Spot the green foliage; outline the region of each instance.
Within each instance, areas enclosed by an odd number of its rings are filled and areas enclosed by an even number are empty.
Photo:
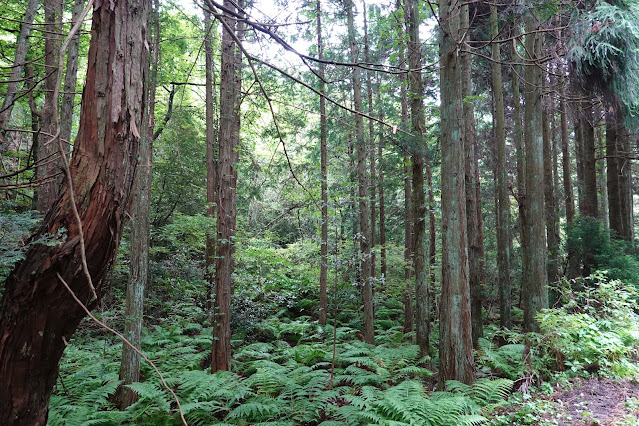
[[[479,344],[478,359],[479,364],[489,369],[489,372],[495,372],[508,378],[514,380],[518,379],[523,375],[524,369],[523,357],[524,345],[515,343],[498,346],[493,344],[488,340],[484,338],[480,338],[478,344]]]
[[[635,311],[637,293],[634,288],[617,280],[610,280],[601,271],[583,280],[583,291],[573,291],[565,282],[563,287],[557,290],[561,291],[563,304],[559,308],[543,310],[538,317],[542,332],[541,343],[543,352],[554,355],[555,367],[569,369],[573,372],[596,371],[603,375],[610,375],[622,377],[628,376],[635,377],[639,376],[639,367],[631,359],[639,345],[639,316]]]
[[[607,270],[609,279],[618,279],[632,283],[639,283],[639,260],[627,242],[611,238],[607,230],[600,221],[595,218],[579,216],[572,227],[567,228],[566,250],[574,252],[577,258],[582,259],[588,257],[595,263],[590,266],[594,269]]]
[[[623,1],[613,2],[598,0],[592,9],[577,8],[572,19],[571,30],[573,34],[568,47],[567,57],[575,66],[576,72],[589,82],[595,84],[616,95],[624,108],[626,119],[636,122],[639,112],[639,74],[638,70],[639,60],[639,4],[634,1]]]
[[[42,216],[36,211],[27,211],[19,213],[10,208],[0,212],[0,281],[3,282],[15,263],[23,258],[24,251],[27,249],[27,239],[31,232],[40,221]],[[51,241],[55,241],[54,237]]]

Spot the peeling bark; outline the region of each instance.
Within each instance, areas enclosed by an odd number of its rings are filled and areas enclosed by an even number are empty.
[[[148,70],[148,47],[145,42],[148,1],[97,2],[94,9],[92,33],[79,130],[71,163],[71,171],[78,210],[82,221],[88,267],[99,297],[104,289],[102,279],[111,265],[119,243],[124,215],[129,203],[144,108],[146,101],[145,87]],[[7,425],[19,424],[46,425],[49,399],[58,374],[58,364],[65,347],[85,313],[57,278],[58,272],[77,296],[91,308],[98,303],[91,299],[91,291],[80,265],[80,247],[78,225],[73,216],[69,199],[68,186],[64,185],[60,195],[45,217],[43,225],[31,239],[32,244],[25,254],[25,259],[18,263],[7,279],[0,309],[0,424]],[[42,236],[54,237],[61,234],[57,246],[36,243]]]

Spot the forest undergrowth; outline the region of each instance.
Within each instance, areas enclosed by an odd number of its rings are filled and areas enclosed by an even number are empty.
[[[620,423],[579,423],[597,418],[588,411],[588,398],[579,397],[584,405],[570,408],[558,396],[559,389],[569,392],[590,379],[588,390],[601,379],[631,386],[638,377],[639,318],[634,311],[635,291],[630,287],[599,272],[581,283],[582,288],[576,291],[566,282],[555,289],[561,296],[562,306],[540,314],[541,333],[525,335],[515,331],[505,333],[488,326],[476,352],[479,379],[472,387],[450,380],[443,391],[437,389],[436,358],[419,356],[419,348],[411,343],[413,336],[402,332],[403,306],[392,298],[381,298],[376,311],[376,346],[359,341],[356,307],[345,305],[338,315],[337,327],[319,327],[315,319],[305,313],[314,303],[300,297],[285,308],[251,317],[235,317],[234,359],[231,372],[209,373],[212,328],[204,310],[188,303],[168,303],[145,333],[143,350],[158,366],[180,399],[185,417],[191,425],[292,425],[373,424],[384,425],[633,424],[638,403],[629,392]],[[113,425],[122,424],[171,425],[180,423],[175,403],[148,365],[142,365],[143,381],[129,386],[140,396],[138,402],[121,412],[111,400],[118,386],[120,342],[88,321],[67,349],[51,404],[49,425]],[[103,311],[100,319],[117,324],[117,311]],[[437,333],[433,333],[433,347],[437,347]]]

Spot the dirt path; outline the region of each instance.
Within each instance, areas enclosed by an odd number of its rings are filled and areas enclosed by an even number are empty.
[[[555,405],[557,412],[562,415],[554,418],[560,418],[557,424],[561,426],[576,425],[580,426],[603,425],[639,425],[639,383],[627,381],[617,381],[610,379],[590,379],[576,383],[572,389],[564,391],[559,390],[548,398]]]

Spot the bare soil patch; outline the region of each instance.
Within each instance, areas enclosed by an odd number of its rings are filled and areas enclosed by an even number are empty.
[[[616,425],[637,424],[632,421],[639,418],[639,404],[634,400],[639,400],[639,383],[628,381],[618,381],[611,379],[588,379],[577,383],[569,390],[558,389],[554,394],[550,396],[549,400],[555,403],[557,410],[563,414],[560,418],[569,420],[562,420],[557,424],[562,425],[590,426],[595,425]]]

